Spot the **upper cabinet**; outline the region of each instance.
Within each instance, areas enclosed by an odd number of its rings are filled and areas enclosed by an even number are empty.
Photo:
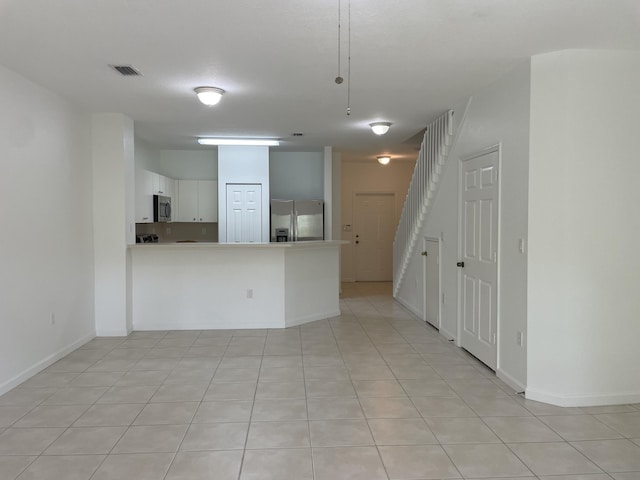
[[[218,221],[218,182],[214,180],[177,180],[178,194],[178,214],[176,220],[180,222],[207,222],[212,223]]]
[[[151,172],[153,179],[153,195],[160,195],[168,197],[174,197],[176,188],[175,187],[176,180],[172,179],[156,173]]]
[[[142,169],[136,167],[135,174],[135,209],[136,213],[135,218],[136,223],[151,223],[154,221],[153,214],[153,195],[160,195],[172,198],[175,203],[176,180],[164,176],[157,173]]]
[[[153,223],[153,203],[154,175],[158,175],[143,169],[136,168],[135,173],[135,223]]]
[[[218,182],[214,180],[175,180],[147,170],[136,168],[135,177],[135,185],[136,189],[135,196],[136,223],[153,223],[153,195],[169,196],[172,200],[173,214],[171,219],[175,222],[204,222],[213,223],[218,221]]]

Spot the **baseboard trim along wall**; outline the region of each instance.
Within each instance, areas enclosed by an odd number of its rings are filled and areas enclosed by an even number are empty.
[[[422,322],[422,312],[421,312],[407,301],[404,299],[396,295],[395,300],[399,303],[407,310],[417,317],[417,319],[421,320]]]
[[[514,389],[516,392],[520,392],[525,391],[526,386],[512,376],[507,373],[499,367],[496,371],[496,376],[510,387]]]
[[[95,338],[95,334],[92,333],[81,338],[69,345],[48,356],[2,384],[0,384],[0,395],[2,395],[19,385],[59,360],[88,342],[94,338]]]
[[[580,395],[557,395],[531,388],[527,388],[524,395],[527,399],[541,402],[563,407],[584,407],[610,405],[633,404],[640,403],[640,392],[632,393],[608,394]]]

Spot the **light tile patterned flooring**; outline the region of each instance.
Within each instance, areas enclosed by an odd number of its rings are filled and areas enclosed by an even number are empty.
[[[0,398],[0,480],[12,479],[261,480],[348,480],[536,477],[560,480],[640,480],[640,405],[587,408],[561,408],[525,400],[498,379],[480,363],[439,336],[435,330],[418,321],[392,301],[389,284],[344,284],[341,317],[284,330],[136,332],[125,338],[97,338]]]

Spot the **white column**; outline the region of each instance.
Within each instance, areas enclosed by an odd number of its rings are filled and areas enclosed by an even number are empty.
[[[134,202],[134,150],[133,121],[122,114],[93,114],[92,119],[93,211],[94,219],[95,307],[96,334],[100,336],[111,336],[126,335],[132,330],[131,309],[131,278],[130,259],[126,244],[135,243]]]

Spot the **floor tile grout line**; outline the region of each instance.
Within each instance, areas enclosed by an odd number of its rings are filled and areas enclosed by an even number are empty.
[[[338,345],[338,350],[341,357],[343,363],[347,369],[347,373],[348,375],[357,400],[361,410],[363,414],[364,420],[366,424],[374,444],[379,460],[387,479],[391,478],[388,471],[387,467],[384,462],[381,452],[374,437],[373,432],[369,423],[369,420],[362,405],[361,399],[356,389],[352,378],[345,361],[342,350]],[[369,336],[366,331],[362,326],[362,324],[359,319],[357,320],[361,327],[364,331],[365,335]],[[331,328],[335,340],[335,332],[332,325]],[[372,340],[368,337],[370,342]]]
[[[242,475],[242,471],[244,464],[248,444],[249,436],[251,430],[253,418],[253,413],[257,396],[258,388],[259,376],[258,372],[258,379],[255,386],[253,396],[247,429],[245,436],[244,446],[243,446],[240,464],[237,478],[240,479]],[[264,352],[265,346],[263,343],[262,354],[260,357],[260,364],[258,370],[259,373],[262,366],[264,356]],[[266,335],[265,337],[265,345],[266,343]]]

